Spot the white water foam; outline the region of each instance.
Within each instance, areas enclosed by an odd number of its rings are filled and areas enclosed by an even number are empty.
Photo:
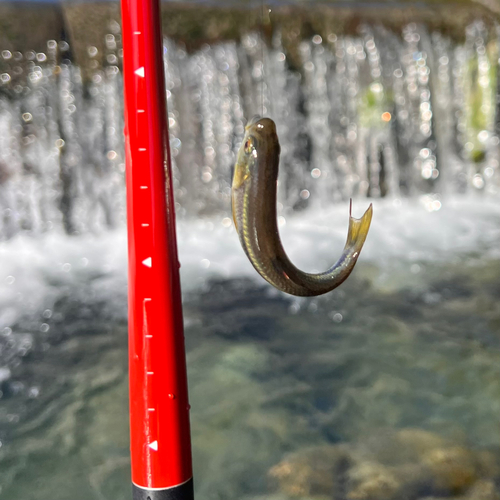
[[[125,301],[127,273],[126,228],[101,234],[70,237],[61,233],[50,233],[34,239],[27,235],[20,235],[0,245],[0,332],[7,330],[22,317],[39,314],[52,308],[55,299],[63,293],[71,293],[82,283],[90,284],[92,292],[122,308]],[[488,258],[499,257],[500,225],[500,201],[481,199],[456,199],[444,202],[438,211],[428,212],[419,200],[395,200],[375,201],[372,226],[359,262],[371,262],[383,268],[397,261],[413,262],[442,260],[477,250]],[[263,283],[248,261],[241,248],[234,228],[227,218],[214,218],[181,221],[178,226],[178,238],[183,292],[193,292],[202,288],[210,277],[231,278],[246,276]],[[292,261],[299,267],[312,272],[324,270],[340,256],[346,237],[348,217],[348,204],[334,206],[326,210],[311,210],[290,216],[280,230],[284,246]],[[366,205],[366,200],[354,202],[354,215],[360,216]]]
[[[429,211],[429,200],[374,200],[374,213],[371,228],[359,261],[372,262],[382,267],[396,260],[413,261],[432,261],[479,250],[489,257],[495,257],[499,255],[500,227],[500,202],[495,200],[465,198],[446,201],[438,210]],[[179,246],[182,265],[183,288],[190,290],[202,285],[209,276],[234,277],[243,275],[260,279],[246,258],[239,244],[234,226],[224,227],[221,220],[202,219],[182,224],[179,228]],[[326,210],[310,210],[287,217],[279,229],[284,247],[290,258],[299,268],[312,272],[324,271],[340,257],[346,239],[348,222],[348,204],[333,206]],[[366,199],[354,202],[353,216],[360,217],[367,205]]]

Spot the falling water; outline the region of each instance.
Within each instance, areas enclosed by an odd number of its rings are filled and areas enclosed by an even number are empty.
[[[244,33],[239,40],[207,44],[190,53],[181,43],[165,38],[164,55],[170,137],[178,214],[186,216],[229,212],[231,170],[247,118],[261,112],[261,100],[264,112],[276,121],[282,148],[279,190],[280,212],[306,208],[310,204],[325,205],[354,197],[384,197],[421,196],[428,210],[439,210],[446,195],[476,192],[481,197],[497,193],[499,185],[499,118],[497,70],[500,32],[477,20],[466,27],[463,39],[459,42],[422,24],[408,23],[398,34],[381,26],[361,25],[356,36],[337,33],[315,34],[300,41],[298,48],[300,64],[291,64],[278,27],[268,41],[258,32]],[[70,234],[103,230],[124,221],[124,158],[121,56],[119,28],[115,22],[112,32],[105,36],[105,66],[97,70],[97,48],[88,47],[90,77],[82,76],[82,70],[72,62],[71,49],[66,41],[48,41],[46,53],[2,51],[0,86],[0,236],[5,239],[23,230],[36,234],[60,227]]]

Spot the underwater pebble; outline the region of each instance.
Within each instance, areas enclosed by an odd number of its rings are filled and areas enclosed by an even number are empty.
[[[346,498],[350,500],[398,500],[402,499],[435,500],[442,498],[466,500],[500,500],[494,481],[499,476],[500,458],[488,450],[472,450],[448,440],[434,433],[419,429],[403,429],[398,431],[381,431],[372,438],[361,442],[309,448],[287,455],[282,461],[269,470],[269,477],[275,482],[278,492],[292,497],[323,498]],[[418,496],[425,490],[425,496]]]

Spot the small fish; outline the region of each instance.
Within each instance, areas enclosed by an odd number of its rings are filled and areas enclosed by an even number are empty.
[[[276,205],[277,181],[279,166],[280,147],[275,124],[271,119],[255,116],[246,126],[244,139],[237,156],[232,186],[232,204],[233,218],[242,247],[253,266],[262,277],[279,290],[297,296],[317,296],[328,292],[339,286],[352,272],[366,238],[372,218],[372,204],[360,219],[353,218],[350,211],[347,241],[340,259],[329,269],[322,273],[313,274],[304,272],[294,266],[285,253],[278,232]]]

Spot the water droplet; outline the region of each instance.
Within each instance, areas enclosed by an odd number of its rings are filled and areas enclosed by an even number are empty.
[[[427,210],[431,212],[434,211],[439,211],[442,206],[441,202],[438,200],[433,200],[426,204],[426,206]]]
[[[420,265],[416,264],[412,264],[410,268],[411,273],[416,274],[418,274],[420,271],[421,270]]]
[[[7,276],[5,280],[8,285],[10,285],[14,283],[15,281],[15,277],[13,276]]]
[[[426,121],[430,121],[430,120],[432,117],[432,113],[429,109],[428,111],[425,111],[421,114],[422,120]]]
[[[174,399],[176,398],[175,394],[171,393],[169,393],[168,396],[168,398],[173,400]]]
[[[28,390],[28,397],[32,399],[33,399],[39,396],[40,392],[40,390],[38,387],[34,386]]]
[[[421,174],[424,179],[430,179],[432,176],[432,168],[431,168],[428,166],[424,165],[422,169]]]
[[[330,315],[333,321],[337,323],[338,323],[342,322],[343,318],[343,316],[341,313],[337,312],[335,313],[331,313]]]
[[[489,134],[490,133],[486,130],[482,130],[482,131],[478,133],[477,137],[480,142],[484,144],[488,140]]]
[[[208,269],[210,266],[210,260],[206,259],[202,259],[200,262],[201,267]]]
[[[366,47],[368,51],[373,51],[375,48],[375,43],[373,39],[371,39],[366,42]]]
[[[309,72],[312,72],[314,69],[314,63],[311,61],[307,61],[304,65],[304,69]]]
[[[477,189],[481,189],[483,188],[485,183],[481,174],[477,174],[473,176],[472,182],[473,186]]]

